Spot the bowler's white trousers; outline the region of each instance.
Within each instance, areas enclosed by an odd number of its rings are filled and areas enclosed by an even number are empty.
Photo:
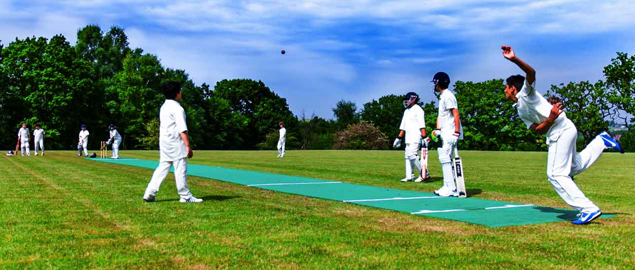
[[[181,198],[188,199],[193,196],[192,195],[187,185],[187,158],[177,160],[173,161],[167,161],[161,160],[158,166],[153,174],[152,178],[147,187],[145,193],[144,197],[148,197],[148,195],[154,195],[158,192],[161,185],[167,176],[170,170],[171,166],[174,166],[174,173],[177,191]]]
[[[548,153],[547,176],[554,189],[565,202],[575,209],[581,212],[593,212],[599,209],[591,200],[587,198],[572,179],[573,176],[581,173],[590,167],[600,156],[605,148],[604,142],[601,138],[596,136],[582,152],[576,154],[577,129],[572,127],[561,131],[553,131],[547,139],[548,143]]]
[[[279,140],[277,147],[279,156],[282,156],[282,158],[285,154],[286,138]]]

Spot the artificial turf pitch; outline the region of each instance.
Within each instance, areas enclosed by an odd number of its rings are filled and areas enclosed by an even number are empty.
[[[576,211],[526,204],[522,204],[473,198],[444,198],[436,196],[432,193],[394,189],[303,177],[234,169],[193,164],[189,164],[188,169],[188,175],[218,180],[268,190],[350,203],[412,214],[452,220],[492,227],[500,227],[562,221],[568,221],[576,219]],[[96,161],[152,169],[157,167],[158,161],[135,159],[91,159]],[[609,217],[614,215],[605,214],[601,217]]]

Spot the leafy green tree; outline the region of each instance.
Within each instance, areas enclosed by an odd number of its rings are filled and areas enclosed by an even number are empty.
[[[610,89],[609,96],[609,101],[617,106],[617,109],[624,111],[633,116],[635,116],[635,56],[630,56],[626,53],[617,52],[617,57],[612,59],[612,63],[604,68],[604,73],[607,85]],[[627,124],[628,117],[623,118],[625,124]],[[631,118],[631,122],[635,122],[635,118]]]
[[[583,135],[584,141],[584,145],[588,144],[598,133],[608,129],[609,125],[609,117],[613,116],[614,106],[609,101],[610,94],[606,91],[605,82],[599,81],[593,84],[587,81],[583,81],[578,83],[571,82],[566,85],[562,84],[558,86],[552,85],[551,89],[546,96],[557,96],[562,102],[568,118],[573,121],[579,133]]]
[[[147,134],[146,121],[157,118],[159,109],[164,101],[164,96],[156,89],[160,89],[164,70],[156,56],[148,54],[143,54],[141,49],[136,49],[133,53],[129,54],[124,60],[122,71],[115,73],[112,79],[113,84],[108,87],[106,91],[108,96],[113,98],[105,103],[113,118],[118,120],[117,124],[122,128],[128,141],[137,143],[142,141],[145,136],[154,136],[154,134]],[[104,122],[103,126],[108,125]]]
[[[351,101],[340,100],[336,103],[336,107],[333,110],[334,115],[336,118],[338,125],[340,129],[345,128],[351,124],[358,123],[360,118],[357,112],[357,107],[355,103]]]
[[[360,114],[362,120],[371,122],[375,126],[379,128],[383,133],[389,136],[398,136],[399,128],[405,109],[402,102],[405,96],[403,95],[388,95],[380,97],[378,100],[373,100],[363,105],[363,108]],[[428,118],[427,113],[425,118]]]
[[[333,135],[336,130],[336,123],[316,116],[314,114],[308,119],[303,112],[301,118],[299,119],[298,126],[300,133],[301,142],[300,149],[331,149],[333,142]]]
[[[454,86],[465,139],[461,143],[461,148],[484,150],[538,150],[544,147],[544,139],[530,130],[526,126],[517,116],[517,112],[512,103],[504,100],[504,85],[501,79],[476,83],[457,81]]]
[[[343,149],[358,150],[385,150],[389,148],[389,143],[385,134],[371,123],[366,121],[362,121],[358,123],[349,125],[347,129],[339,131],[335,134],[335,141],[332,149],[345,150]]]
[[[229,121],[233,124],[232,129],[235,133],[232,133],[232,147],[243,149],[256,149],[258,143],[265,141],[267,134],[278,128],[278,123],[282,121],[290,132],[296,127],[296,119],[289,109],[286,99],[282,98],[269,89],[263,82],[246,79],[235,79],[233,80],[223,80],[217,83],[214,89],[214,96],[228,101],[232,117]]]

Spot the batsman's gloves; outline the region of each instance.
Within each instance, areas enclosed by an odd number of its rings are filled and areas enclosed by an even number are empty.
[[[425,149],[426,147],[427,149],[430,142],[430,138],[428,137],[424,137],[426,138],[422,138],[421,143],[421,145],[425,147]]]
[[[460,133],[458,132],[453,133],[446,141],[448,141],[446,142],[452,145],[456,145],[457,142],[459,137],[460,137]]]
[[[437,129],[432,132],[431,137],[432,141],[437,142],[438,142],[441,134],[441,131]]]
[[[399,148],[401,145],[401,140],[400,138],[396,138],[393,144],[394,149],[395,148]]]

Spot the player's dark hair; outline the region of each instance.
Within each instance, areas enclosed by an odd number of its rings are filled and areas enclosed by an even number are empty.
[[[520,91],[521,90],[523,86],[525,81],[525,77],[521,75],[512,75],[506,79],[506,84],[510,87],[514,86],[515,87],[517,91]]]
[[[166,99],[175,99],[177,95],[181,92],[181,86],[178,82],[170,81],[169,81],[162,86],[162,91]]]
[[[284,123],[283,122],[279,122],[279,125],[283,125],[284,127]]]

